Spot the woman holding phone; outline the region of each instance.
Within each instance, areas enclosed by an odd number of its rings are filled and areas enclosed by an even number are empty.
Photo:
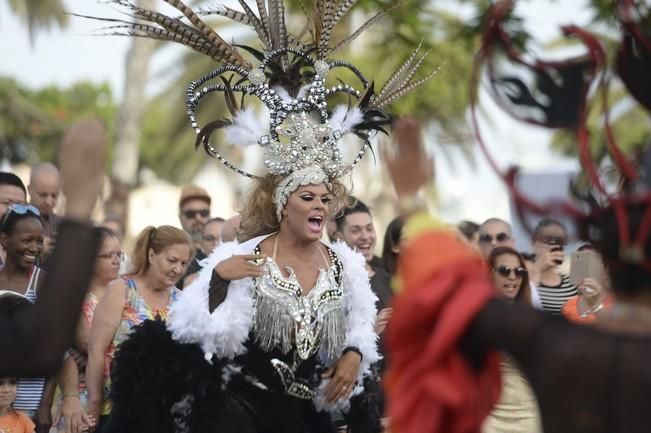
[[[534,230],[532,238],[533,249],[536,257],[534,265],[534,281],[544,310],[556,315],[560,314],[562,308],[569,298],[577,295],[577,287],[571,283],[568,275],[561,272],[559,268],[565,259],[564,248],[567,243],[567,231],[561,222],[553,219],[545,218],[540,221]]]

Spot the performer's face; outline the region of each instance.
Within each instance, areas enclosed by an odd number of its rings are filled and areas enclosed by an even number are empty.
[[[284,225],[300,239],[309,240],[319,240],[329,216],[329,207],[332,197],[325,184],[311,185],[299,187],[289,198],[287,204],[283,210],[283,217],[281,227]]]

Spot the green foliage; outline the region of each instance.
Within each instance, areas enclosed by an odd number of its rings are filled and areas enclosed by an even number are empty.
[[[0,77],[0,144],[12,149],[21,149],[28,161],[55,161],[58,147],[66,128],[80,118],[95,116],[104,122],[109,132],[109,141],[112,137],[113,123],[116,107],[108,84],[97,85],[86,82],[76,83],[67,88],[50,86],[37,90],[31,90],[12,79]]]

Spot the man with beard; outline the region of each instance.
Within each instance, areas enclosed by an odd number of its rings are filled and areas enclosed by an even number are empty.
[[[184,277],[178,282],[177,286],[180,290],[184,287],[185,279],[188,275],[193,274],[201,269],[200,261],[206,258],[206,254],[201,249],[201,243],[204,226],[210,218],[210,212],[211,198],[205,189],[199,187],[194,185],[188,185],[183,188],[181,194],[179,202],[179,217],[183,230],[191,236],[195,245],[195,251],[194,260],[189,264]]]

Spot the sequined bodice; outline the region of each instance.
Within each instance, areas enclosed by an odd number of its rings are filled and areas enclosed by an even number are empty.
[[[341,281],[342,266],[336,254],[328,249],[332,265],[326,269],[321,269],[314,287],[305,295],[294,271],[288,267],[289,277],[285,278],[276,262],[269,257],[263,265],[263,276],[256,279],[256,307],[254,331],[256,338],[256,343],[267,351],[277,347],[285,354],[295,348],[299,358],[304,360],[322,349],[328,356],[336,356],[343,348],[345,335],[343,293]],[[260,254],[259,246],[255,253]]]

